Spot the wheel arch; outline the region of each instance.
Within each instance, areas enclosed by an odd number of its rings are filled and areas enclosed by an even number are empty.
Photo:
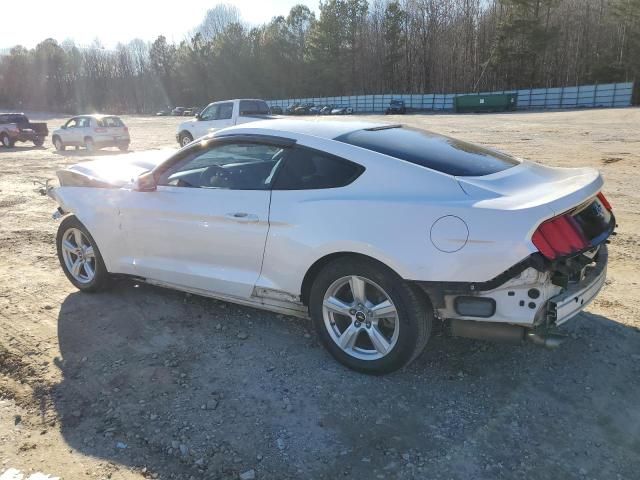
[[[393,273],[401,280],[403,276],[399,274],[397,270],[393,268],[386,263],[378,259],[368,255],[351,251],[341,251],[325,255],[315,261],[307,270],[302,281],[300,298],[303,304],[308,306],[311,289],[315,279],[324,266],[337,259],[342,258],[357,258],[369,261]],[[428,300],[430,300],[427,294],[421,290],[422,295]]]

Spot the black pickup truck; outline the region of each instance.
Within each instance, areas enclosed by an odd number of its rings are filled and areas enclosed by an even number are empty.
[[[7,148],[12,148],[16,142],[33,142],[37,147],[42,146],[49,132],[46,123],[34,123],[30,122],[25,114],[21,113],[0,113],[0,144]]]

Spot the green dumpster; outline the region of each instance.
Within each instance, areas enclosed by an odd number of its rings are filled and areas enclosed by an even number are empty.
[[[465,113],[472,112],[476,113],[483,112],[498,112],[515,110],[517,105],[517,94],[512,93],[506,94],[471,95],[464,95],[455,97],[455,111],[458,113]]]

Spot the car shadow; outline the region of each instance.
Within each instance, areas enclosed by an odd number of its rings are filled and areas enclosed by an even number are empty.
[[[7,152],[7,153],[16,152],[27,152],[31,151],[48,150],[46,145],[41,146],[27,145],[21,146],[23,145],[15,145],[14,147],[8,148],[4,147],[0,144],[0,153]]]
[[[419,359],[403,371],[381,377],[360,375],[338,365],[319,344],[309,322],[124,280],[104,294],[71,293],[62,304],[58,320],[61,380],[52,394],[63,437],[73,450],[163,478],[237,478],[238,474],[254,468],[258,478],[422,478],[442,475],[447,478],[578,478],[575,461],[596,478],[632,478],[639,467],[640,416],[638,366],[628,370],[630,356],[640,352],[640,333],[603,316],[583,313],[567,327],[568,342],[555,352],[532,346],[509,346],[446,338],[437,333]]]

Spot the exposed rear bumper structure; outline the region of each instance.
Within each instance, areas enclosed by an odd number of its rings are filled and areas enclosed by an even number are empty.
[[[547,320],[550,325],[561,325],[579,313],[594,299],[601,289],[606,281],[606,277],[608,258],[608,253],[606,245],[602,245],[599,250],[594,264],[585,267],[584,277],[578,282],[568,285],[565,291],[551,298],[548,303],[547,310]]]

